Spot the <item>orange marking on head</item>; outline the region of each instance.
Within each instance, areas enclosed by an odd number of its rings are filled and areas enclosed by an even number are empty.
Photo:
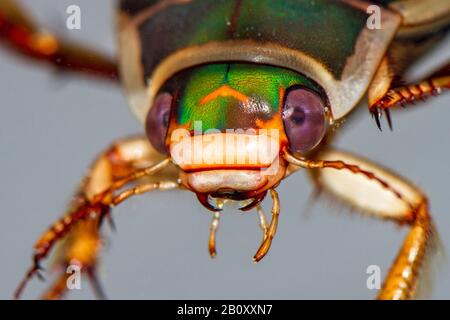
[[[200,105],[203,105],[219,97],[233,97],[242,102],[247,102],[249,99],[249,97],[232,88],[227,85],[224,85],[207,95],[200,101]]]

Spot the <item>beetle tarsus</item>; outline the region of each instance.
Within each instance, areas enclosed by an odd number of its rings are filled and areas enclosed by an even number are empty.
[[[371,113],[373,117],[375,120],[377,126],[380,131],[382,131],[381,123],[381,119],[382,115],[380,108],[376,108],[375,110],[371,111]]]
[[[393,126],[391,117],[390,112],[390,110],[388,109],[384,109],[388,125],[390,130],[393,131]]]
[[[20,299],[21,295],[22,295],[23,291],[30,280],[36,275],[41,281],[45,281],[45,280],[44,276],[40,272],[42,269],[38,263],[34,263],[33,265],[27,272],[19,284],[14,293],[13,297],[15,300]]]
[[[87,269],[87,274],[89,278],[91,285],[95,295],[98,300],[107,300],[107,297],[103,288],[99,280],[97,274],[96,269],[95,267],[91,267]]]
[[[36,273],[35,272],[37,278],[41,281],[45,282],[46,280],[46,279],[43,274],[42,270],[37,270]]]
[[[270,189],[270,194],[273,202],[272,207],[272,219],[267,231],[260,246],[254,256],[253,259],[254,262],[259,262],[268,252],[271,246],[272,241],[276,233],[277,228],[280,209],[278,194],[274,189]]]

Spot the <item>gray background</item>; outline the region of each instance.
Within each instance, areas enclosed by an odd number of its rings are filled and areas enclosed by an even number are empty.
[[[282,183],[279,189],[282,209],[278,233],[268,256],[257,266],[250,261],[261,238],[255,214],[238,215],[233,209],[225,211],[218,237],[218,257],[211,261],[206,250],[210,216],[191,193],[155,193],[136,198],[117,208],[115,215],[118,234],[108,233],[108,246],[104,252],[101,268],[101,278],[109,298],[256,298],[340,298],[370,299],[376,294],[366,288],[366,266],[373,264],[379,265],[385,275],[408,229],[388,223],[362,217],[319,201],[311,210],[306,210],[306,203],[312,188],[304,173],[299,173]],[[116,138],[144,131],[129,111],[121,89],[79,77],[58,76],[42,65],[34,65],[0,50],[0,115],[0,205],[2,216],[0,227],[0,298],[8,299],[30,262],[31,247],[37,238],[63,211],[68,200],[93,158]],[[449,139],[450,95],[443,95],[415,108],[394,112],[395,131],[378,132],[364,105],[358,116],[348,122],[337,144],[343,148],[380,162],[406,176],[424,189],[430,197],[431,207],[444,246],[450,248],[450,210],[449,206],[450,164]],[[113,7],[110,1],[29,0],[25,2],[42,21],[65,37],[80,40],[112,54],[114,50],[114,38],[112,30]],[[450,280],[449,265],[444,263],[434,277],[433,298],[450,298]],[[64,28],[65,8],[72,3],[82,7],[82,31],[69,31]],[[450,42],[448,38],[415,72],[419,74],[449,57]],[[26,298],[35,298],[46,286],[35,279],[24,294]],[[89,285],[84,281],[82,290],[71,293],[70,298],[93,298]]]

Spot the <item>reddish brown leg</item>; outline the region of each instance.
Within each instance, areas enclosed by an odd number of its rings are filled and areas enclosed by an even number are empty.
[[[381,129],[381,125],[380,120],[384,111],[386,114],[389,126],[392,126],[389,114],[390,109],[399,105],[403,106],[420,101],[441,93],[445,90],[450,89],[450,63],[428,76],[423,80],[417,83],[403,86],[389,88],[387,91],[383,91],[378,87],[382,87],[383,81],[376,76],[373,86],[369,92],[369,110],[375,118],[378,127]],[[383,76],[383,63],[378,72],[380,76]],[[374,97],[370,97],[370,92],[376,92]],[[383,93],[380,97],[376,95],[378,92]],[[390,83],[392,82],[384,82],[384,84]]]
[[[0,0],[0,40],[15,52],[20,54],[25,57],[50,64],[62,71],[70,71],[81,73],[95,75],[116,82],[118,81],[117,62],[97,53],[93,50],[58,39],[53,35],[47,32],[42,31],[32,20],[19,5],[17,0]]]
[[[415,297],[426,255],[433,241],[433,228],[426,197],[419,189],[409,182],[389,171],[367,160],[349,153],[335,150],[325,150],[317,156],[322,160],[310,160],[298,159],[290,155],[286,155],[286,160],[300,167],[310,169],[310,173],[318,187],[342,202],[369,215],[409,226],[410,230],[401,248],[393,265],[389,271],[379,294],[378,299],[411,299]]]
[[[253,259],[254,262],[259,262],[268,252],[271,246],[274,237],[276,233],[280,211],[280,204],[278,194],[274,189],[270,189],[270,194],[273,203],[271,212],[272,216],[272,219],[270,224],[267,228],[265,233],[261,244],[254,256]],[[266,226],[261,225],[265,228]]]
[[[104,299],[105,296],[96,277],[95,269],[102,244],[100,231],[98,227],[98,222],[94,219],[83,220],[77,223],[73,228],[64,241],[63,248],[58,251],[60,256],[56,258],[58,265],[56,267],[59,274],[40,298],[47,300],[54,300],[61,299],[67,294],[68,282],[70,274],[66,272],[70,264],[76,264],[81,267],[82,273],[86,275],[94,288],[94,292],[98,299]]]
[[[165,157],[153,150],[145,138],[133,138],[118,142],[100,156],[95,162],[89,174],[81,186],[80,191],[73,202],[71,210],[62,218],[51,226],[41,237],[34,246],[33,264],[18,287],[14,295],[18,299],[27,283],[34,275],[39,275],[41,261],[45,258],[56,243],[63,240],[63,245],[57,255],[57,267],[64,273],[68,265],[74,261],[81,265],[83,270],[93,282],[95,289],[100,287],[96,284],[95,269],[98,255],[101,245],[101,236],[99,230],[103,218],[109,217],[110,208],[121,202],[130,196],[155,189],[168,189],[176,184],[171,184],[167,181],[177,181],[178,173],[174,167],[168,165],[168,160],[160,161]],[[63,273],[43,297],[61,297],[66,289],[62,284],[66,277]],[[131,182],[137,183],[136,187],[114,196],[114,192]],[[145,183],[140,181],[145,178]],[[153,162],[158,164],[152,166]]]
[[[50,286],[46,292],[41,296],[41,300],[58,300],[63,299],[65,295],[67,292],[67,281],[69,276],[70,275],[65,272],[65,270],[61,270],[60,275],[58,275],[56,279]]]
[[[95,204],[86,204],[72,212],[66,215],[61,219],[50,227],[41,237],[34,246],[33,261],[32,265],[17,288],[14,294],[14,298],[19,299],[27,283],[37,274],[40,278],[41,262],[48,254],[55,244],[66,236],[72,231],[74,231],[73,235],[79,236],[75,226],[84,221],[88,221],[95,224],[95,231],[89,232],[91,237],[97,241],[97,245],[93,246],[83,238],[79,237],[76,245],[80,245],[84,248],[84,252],[79,252],[82,257],[94,258],[94,260],[86,261],[87,265],[96,263],[95,258],[91,256],[97,254],[98,245],[100,242],[100,237],[97,230],[102,218],[109,213],[109,206],[99,203]],[[54,288],[50,289],[47,295],[52,296],[60,296],[61,285],[61,281],[56,281]],[[60,265],[66,267],[71,259],[64,258]],[[71,249],[70,245],[67,249]],[[74,259],[78,257],[73,256]]]

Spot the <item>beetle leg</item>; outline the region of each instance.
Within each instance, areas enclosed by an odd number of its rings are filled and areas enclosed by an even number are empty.
[[[270,224],[265,235],[261,244],[254,256],[253,259],[254,262],[258,262],[266,255],[270,248],[273,239],[276,233],[277,228],[278,224],[278,220],[280,211],[280,206],[279,202],[278,193],[274,189],[270,189],[270,194],[273,202],[271,211],[272,215],[272,219]]]
[[[224,205],[227,200],[218,198],[217,197],[215,207],[219,210],[213,211],[213,218],[210,225],[210,231],[208,245],[208,250],[211,258],[213,258],[217,255],[216,246],[216,234],[219,227],[221,211]]]
[[[392,74],[390,77],[389,67],[386,58],[382,63],[369,90],[369,110],[372,114],[377,122],[377,126],[381,129],[380,119],[383,111],[385,112],[390,126],[389,110],[395,106],[409,104],[426,99],[433,95],[437,95],[450,88],[450,62],[446,65],[417,83],[396,87],[392,85]],[[386,78],[386,80],[381,79]]]
[[[73,202],[68,214],[55,223],[38,241],[34,247],[33,264],[18,287],[14,296],[18,298],[29,280],[40,271],[40,261],[45,258],[56,243],[62,242],[61,248],[56,257],[57,266],[64,270],[75,261],[80,264],[85,271],[94,271],[101,243],[101,236],[99,230],[102,220],[110,214],[110,208],[120,203],[130,196],[158,188],[166,189],[177,186],[178,176],[178,170],[173,166],[169,167],[167,160],[160,161],[165,158],[153,149],[145,137],[122,140],[116,143],[96,160]],[[50,288],[45,297],[62,296],[61,285],[64,275]],[[144,179],[143,187],[138,186],[114,196],[113,192],[130,182],[137,183]],[[152,167],[151,163],[159,163]]]
[[[70,265],[78,265],[85,275],[87,276],[97,298],[104,300],[106,297],[97,278],[96,269],[97,258],[101,247],[101,236],[99,231],[97,222],[93,219],[79,222],[69,234],[62,247],[58,252],[62,257],[57,257],[59,274],[41,297],[41,299],[50,300],[62,299],[67,292],[68,284],[70,280],[70,275],[67,269]]]
[[[327,150],[318,155],[321,161],[311,161],[303,160],[297,161],[291,157],[287,157],[288,161],[294,162],[299,166],[308,168],[313,180],[321,190],[334,196],[349,205],[355,207],[372,216],[389,220],[402,225],[408,225],[410,230],[397,257],[386,278],[378,297],[380,299],[410,299],[415,296],[417,287],[427,251],[433,242],[433,227],[426,197],[419,189],[409,182],[369,161],[355,156],[349,153],[332,150]]]
[[[17,0],[2,0],[0,3],[0,41],[4,42],[14,51],[28,58],[47,63],[62,71],[71,71],[79,73],[90,74],[94,75],[117,82],[118,80],[118,74],[117,63],[109,58],[101,55],[90,49],[57,38],[52,34],[42,29],[28,16],[23,8],[19,5]]]
[[[41,300],[58,300],[62,299],[67,291],[67,282],[69,278],[69,274],[66,273],[65,270],[61,270],[60,275],[58,275],[56,279],[44,293],[41,297]]]

